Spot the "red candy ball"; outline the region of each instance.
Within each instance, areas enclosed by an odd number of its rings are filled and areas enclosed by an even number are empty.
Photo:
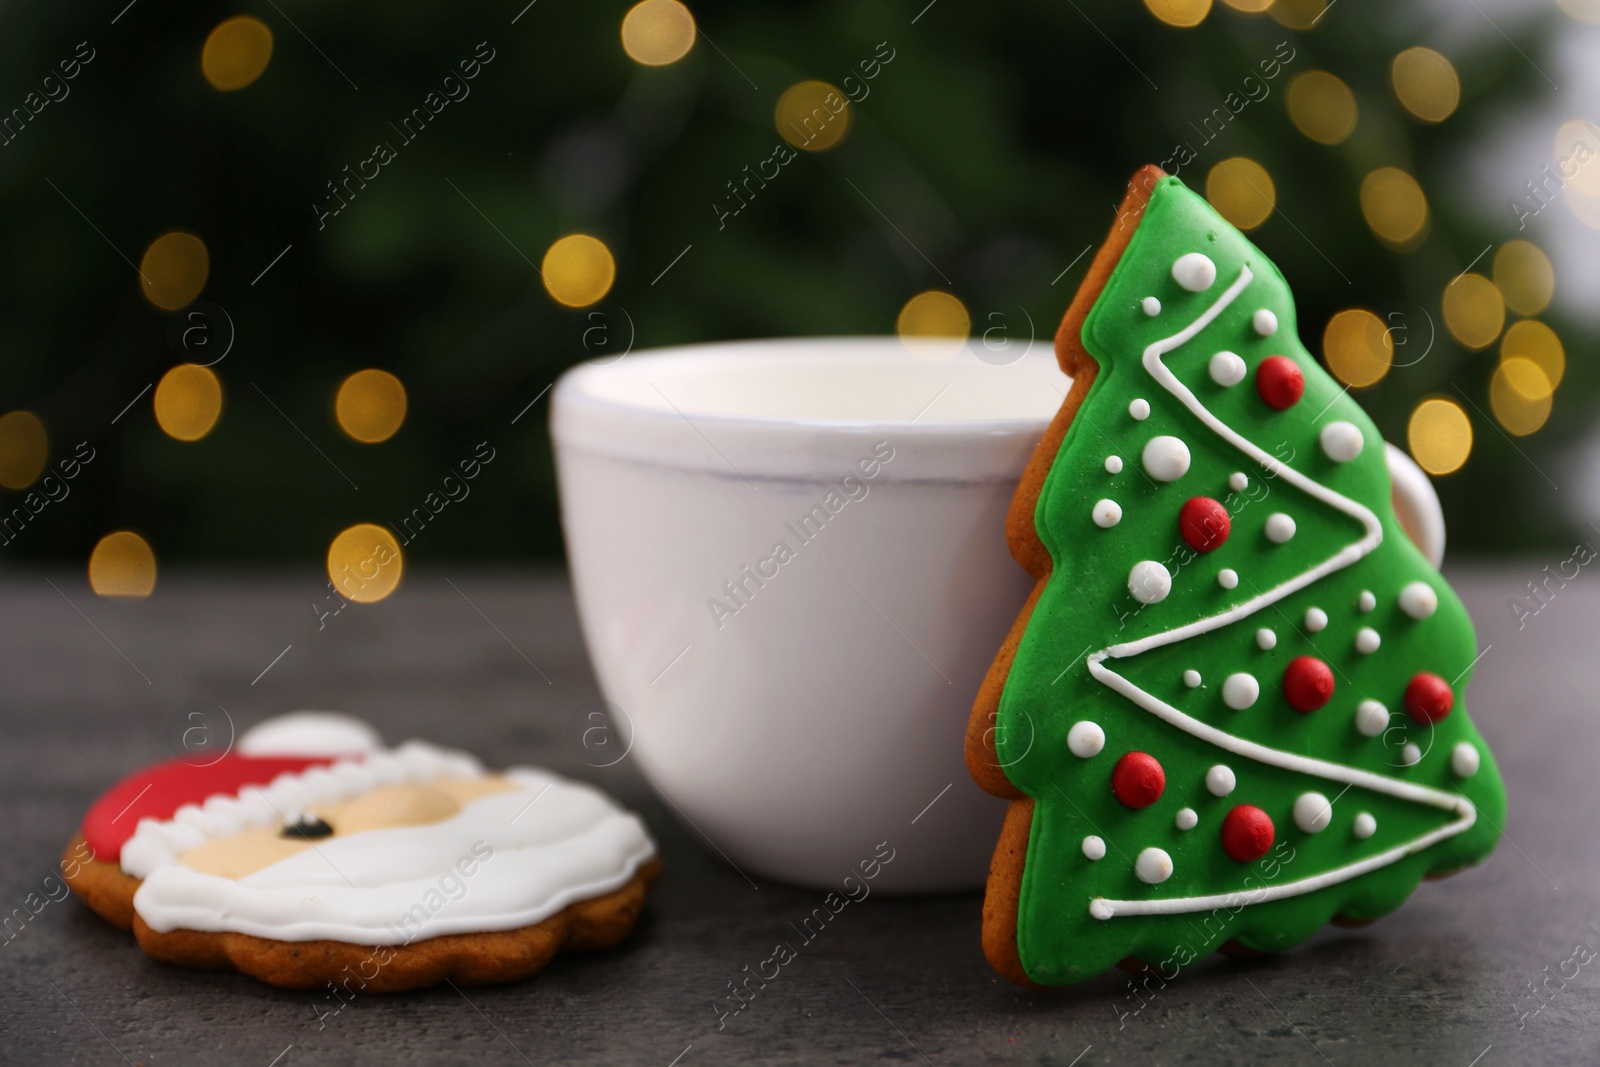
[[[1300,400],[1304,391],[1304,375],[1298,366],[1286,356],[1274,355],[1262,361],[1257,370],[1256,383],[1258,391],[1265,403],[1275,410],[1282,411],[1292,406]]]
[[[1291,661],[1285,669],[1282,686],[1285,698],[1291,707],[1303,713],[1308,713],[1319,709],[1328,703],[1334,691],[1334,676],[1328,664],[1314,657],[1300,656]]]
[[[1196,497],[1187,501],[1181,509],[1179,518],[1180,532],[1185,542],[1196,551],[1209,552],[1221,546],[1229,536],[1231,524],[1227,509],[1217,500],[1205,497]]]
[[[1416,674],[1406,688],[1404,699],[1405,707],[1412,718],[1422,724],[1434,724],[1444,719],[1453,708],[1454,697],[1450,685],[1441,676],[1424,672]]]
[[[1130,752],[1121,757],[1112,772],[1112,786],[1114,794],[1121,803],[1132,809],[1144,809],[1155,803],[1164,792],[1165,778],[1164,771],[1159,762],[1151,755],[1141,752]]]
[[[1272,845],[1275,837],[1275,828],[1269,816],[1261,809],[1252,805],[1239,805],[1232,809],[1224,819],[1221,830],[1223,849],[1230,858],[1241,863],[1253,862],[1265,855]]]

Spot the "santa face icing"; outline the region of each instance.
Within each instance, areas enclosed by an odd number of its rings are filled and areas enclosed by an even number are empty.
[[[237,753],[202,769],[171,763],[127,780],[106,795],[85,820],[85,837],[103,860],[113,848],[125,873],[144,880],[132,899],[135,912],[156,933],[186,930],[242,933],[283,942],[328,939],[366,945],[399,945],[443,935],[511,930],[539,923],[576,902],[601,896],[625,886],[656,851],[641,822],[594,788],[531,768],[486,773],[473,757],[415,741],[387,751],[339,717],[302,715],[272,720],[241,738]],[[229,779],[248,782],[172,808],[174,796]],[[120,821],[138,823],[124,842],[108,831],[105,813],[121,807]]]

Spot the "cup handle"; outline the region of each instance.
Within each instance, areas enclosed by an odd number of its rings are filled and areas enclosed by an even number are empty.
[[[1440,501],[1427,475],[1409,456],[1396,446],[1385,442],[1385,454],[1392,485],[1392,505],[1401,527],[1436,569],[1442,564],[1445,546],[1445,523]]]

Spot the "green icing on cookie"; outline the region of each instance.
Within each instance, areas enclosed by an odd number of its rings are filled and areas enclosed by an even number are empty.
[[[1129,245],[1085,322],[1081,339],[1101,370],[1069,428],[1039,495],[1034,524],[1055,565],[1022,638],[1001,698],[995,733],[999,764],[1035,805],[1019,900],[1017,944],[1026,974],[1043,985],[1083,980],[1130,956],[1162,968],[1181,966],[1231,940],[1262,951],[1292,947],[1336,916],[1370,920],[1399,907],[1423,877],[1480,862],[1493,848],[1506,808],[1495,760],[1467,717],[1463,699],[1477,651],[1471,623],[1459,600],[1403,532],[1392,509],[1384,444],[1372,422],[1299,344],[1290,287],[1263,254],[1176,178],[1161,179]]]

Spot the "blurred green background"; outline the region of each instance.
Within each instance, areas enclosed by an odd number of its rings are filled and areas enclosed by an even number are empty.
[[[1218,164],[1244,157],[1269,175],[1272,211],[1251,234],[1295,287],[1304,342],[1320,354],[1325,323],[1340,309],[1367,308],[1391,329],[1395,368],[1357,394],[1390,440],[1406,445],[1411,414],[1427,396],[1451,398],[1475,431],[1466,464],[1436,481],[1450,518],[1453,552],[1569,548],[1583,526],[1552,484],[1594,422],[1596,375],[1584,357],[1594,338],[1556,304],[1535,314],[1563,341],[1568,365],[1537,433],[1503,433],[1491,402],[1501,343],[1470,349],[1447,330],[1443,292],[1467,268],[1492,280],[1499,248],[1524,234],[1503,202],[1525,190],[1484,193],[1472,175],[1496,128],[1524,111],[1555,131],[1552,47],[1580,23],[1554,5],[1483,26],[1470,9],[1283,0],[1263,13],[1260,0],[974,4],[953,0],[747,4],[686,0],[698,31],[686,56],[660,67],[632,60],[620,40],[628,2],[459,4],[114,2],[16,5],[0,11],[0,109],[24,108],[0,146],[0,412],[31,411],[45,427],[51,469],[85,440],[96,457],[3,545],[12,558],[82,561],[109,531],[138,530],[161,563],[321,559],[337,532],[356,522],[397,523],[486,441],[497,458],[405,549],[411,558],[540,559],[561,554],[544,389],[575,361],[655,345],[770,335],[891,333],[906,301],[931,288],[955,294],[978,333],[998,325],[1017,338],[1030,316],[1046,344],[1133,169],[1193,150],[1178,176],[1202,190]],[[801,151],[735,216],[729,184],[774,155],[779,97],[804,79],[821,79],[851,96],[846,135],[827,151]],[[602,240],[616,262],[615,285],[593,306],[573,310],[552,299],[535,268],[554,241],[576,231]],[[222,415],[199,441],[177,441],[157,424],[151,387],[181,361],[213,362]],[[364,367],[396,375],[409,398],[404,425],[381,444],[354,442],[334,418],[339,383]],[[209,254],[199,304],[170,312],[154,305],[136,265],[168,230],[195,235]],[[247,86],[222,92],[201,68],[207,36],[235,15],[250,15],[270,32],[271,59]],[[1413,176],[1426,197],[1426,222],[1414,238],[1383,241],[1363,211],[1362,182],[1385,166]],[[1419,119],[1397,94],[1395,56],[1418,45],[1438,49],[1459,79],[1459,100],[1441,121]],[[485,49],[493,56],[409,143],[396,126]],[[397,153],[320,228],[330,189],[382,142]],[[33,439],[15,419],[0,437],[0,467],[25,486]],[[1339,88],[1307,82],[1297,121],[1288,106],[1295,77],[1327,71],[1349,90],[1355,125],[1328,145],[1343,120]],[[1534,180],[1552,160],[1545,148],[1500,168]],[[245,32],[220,59],[248,69],[253,38]],[[1516,396],[1512,419],[1535,420],[1543,400]],[[1591,235],[1560,202],[1542,212]],[[1251,170],[1216,173],[1218,197]],[[0,491],[8,513],[30,498],[19,488]],[[1424,69],[1423,97],[1449,78]],[[93,53],[65,83],[60,64]],[[1271,78],[1262,63],[1292,53]]]

